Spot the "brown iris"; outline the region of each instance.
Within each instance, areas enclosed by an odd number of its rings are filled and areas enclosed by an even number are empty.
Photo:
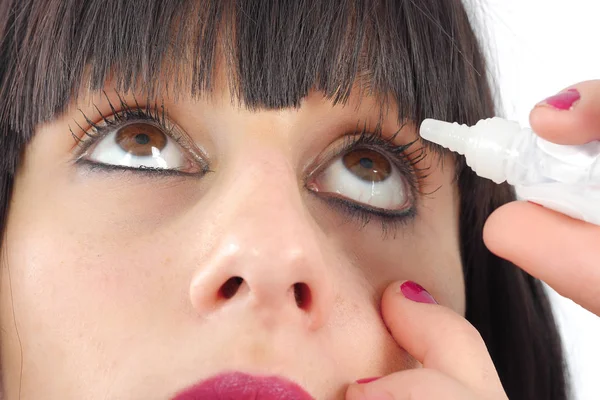
[[[362,180],[370,182],[379,182],[388,178],[392,171],[392,166],[388,160],[382,155],[375,151],[367,149],[358,149],[350,152],[343,156],[343,160],[344,166]]]
[[[151,156],[153,148],[159,149],[159,151],[164,149],[167,143],[167,137],[161,130],[161,129],[151,124],[141,122],[129,124],[118,130],[115,139],[116,143],[126,152],[135,156]]]

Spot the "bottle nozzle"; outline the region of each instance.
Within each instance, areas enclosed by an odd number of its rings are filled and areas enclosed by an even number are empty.
[[[467,144],[465,139],[470,135],[470,130],[468,126],[455,123],[450,123],[433,119],[425,119],[420,128],[420,136],[424,139],[461,154],[465,153]]]

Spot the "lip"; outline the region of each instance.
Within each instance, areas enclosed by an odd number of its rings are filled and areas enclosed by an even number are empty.
[[[298,385],[286,379],[275,376],[254,376],[238,372],[233,372],[219,375],[200,382],[180,392],[171,400],[228,400],[232,399],[241,400],[314,400],[314,398]]]

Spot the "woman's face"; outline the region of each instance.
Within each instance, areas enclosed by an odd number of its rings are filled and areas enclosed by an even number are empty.
[[[388,144],[406,146],[418,138],[415,124],[399,125],[394,108],[383,114],[380,135],[371,135],[382,112],[372,98],[352,96],[346,105],[334,105],[314,92],[296,109],[251,111],[231,100],[225,87],[202,100],[162,98],[147,105],[142,95],[107,93],[84,96],[58,119],[40,127],[26,151],[16,179],[2,251],[1,310],[1,359],[5,399],[142,399],[166,399],[196,382],[227,371],[280,376],[296,381],[318,399],[342,398],[345,385],[357,379],[413,367],[417,364],[390,336],[378,312],[381,293],[391,281],[408,279],[422,284],[442,304],[464,313],[463,285],[458,238],[458,198],[451,161],[442,165],[434,154],[423,155],[419,141],[400,152]],[[351,135],[367,126],[367,135]]]

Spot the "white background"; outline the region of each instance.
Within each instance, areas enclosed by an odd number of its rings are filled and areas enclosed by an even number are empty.
[[[529,111],[536,103],[568,86],[581,81],[600,78],[600,0],[469,0],[482,9],[489,45],[487,49],[495,60],[490,69],[498,78],[501,98],[506,117],[518,121],[527,127]],[[561,297],[555,293],[551,293],[568,355],[576,400],[600,400],[600,319],[570,301]]]

